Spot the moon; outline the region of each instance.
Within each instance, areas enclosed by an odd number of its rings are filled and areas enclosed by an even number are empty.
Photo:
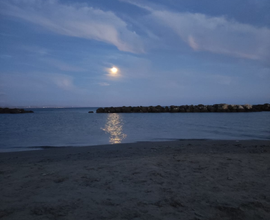
[[[112,74],[117,74],[118,70],[116,67],[113,67],[110,69]]]

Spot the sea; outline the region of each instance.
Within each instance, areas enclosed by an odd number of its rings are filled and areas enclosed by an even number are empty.
[[[270,112],[229,113],[111,113],[109,114],[95,113],[97,108],[42,108],[38,109],[28,109],[34,111],[34,113],[22,114],[0,114],[0,152],[34,150],[38,150],[51,147],[74,147],[137,142],[146,141],[162,141],[173,140],[196,139],[244,140],[270,140]],[[88,113],[88,111],[94,111],[94,113]]]

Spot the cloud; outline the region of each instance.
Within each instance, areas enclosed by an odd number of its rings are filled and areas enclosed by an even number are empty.
[[[146,4],[141,4],[136,1],[125,0],[127,2],[133,4],[148,11],[150,13],[142,19],[146,20],[145,23],[154,24],[159,26],[157,30],[163,29],[163,32],[171,32],[176,34],[182,42],[183,41],[195,51],[204,51],[249,59],[265,61],[270,60],[270,29],[266,27],[257,27],[247,24],[240,23],[233,20],[229,20],[222,16],[218,17],[209,16],[200,13],[180,12],[174,12],[167,9],[155,9],[159,7],[150,6]],[[174,40],[169,42],[167,39],[166,44],[180,44]]]
[[[24,46],[26,45],[22,46],[19,48],[29,53],[36,54],[34,55],[44,56],[49,55],[49,51],[48,49],[36,46]]]
[[[213,75],[210,74],[207,78],[210,80],[214,81],[215,83],[223,85],[227,85],[227,86],[231,85],[234,81],[233,80],[237,77],[232,78],[234,77],[229,76],[216,74],[211,74]]]
[[[6,59],[7,58],[8,59],[13,57],[11,55],[3,54],[4,55],[0,55],[0,58]]]
[[[92,8],[85,5],[75,4],[65,5],[56,0],[31,0],[27,1],[11,0],[4,0],[0,2],[0,14],[15,17],[23,20],[43,27],[55,33],[68,36],[88,39],[100,41],[116,46],[119,50],[134,53],[140,53],[144,51],[142,42],[139,36],[133,31],[128,29],[126,22],[119,18],[112,12]]]
[[[17,18],[22,20],[42,27],[54,33],[68,36],[100,41],[116,46],[119,50],[134,53],[143,53],[147,50],[153,50],[166,47],[177,48],[183,42],[195,51],[206,51],[217,54],[224,54],[229,56],[262,61],[268,66],[270,58],[270,29],[266,27],[259,27],[230,20],[223,16],[215,17],[200,13],[180,12],[176,12],[158,5],[141,1],[121,0],[141,8],[147,11],[147,15],[135,20],[131,17],[126,16],[124,20],[111,11],[105,11],[95,8],[90,7],[85,4],[65,4],[56,0],[30,0],[26,1],[14,0],[2,0],[0,3],[0,14]],[[45,55],[49,52],[37,48],[33,48],[41,55]],[[136,29],[137,33],[132,29]]]
[[[260,70],[258,70],[258,76],[262,79],[266,80],[267,78],[267,80],[270,79],[270,68],[264,68]]]
[[[43,59],[43,61],[55,67],[60,70],[70,72],[81,72],[86,71],[85,69],[71,65],[61,61],[55,59],[51,59],[47,58],[49,59]]]
[[[66,90],[73,90],[77,87],[74,86],[72,77],[67,76],[63,75],[53,75],[51,78],[52,82],[60,88]]]
[[[104,82],[98,83],[100,86],[109,86],[111,84]]]
[[[0,99],[4,100],[5,106],[14,105],[36,105],[43,106],[47,104],[51,105],[60,106],[66,105],[70,106],[79,105],[84,105],[86,106],[89,101],[89,96],[86,90],[83,89],[76,84],[74,84],[74,78],[70,76],[64,74],[44,72],[28,72],[23,74],[18,72],[0,72],[0,87],[1,89],[0,94],[6,94],[3,96],[0,95]],[[95,91],[91,91],[91,94],[95,93]]]
[[[76,91],[80,90],[73,84],[73,77],[64,74],[54,73],[33,72],[25,73],[26,74],[18,73],[6,73],[0,72],[1,80],[2,84],[3,82],[2,88],[7,90],[8,92],[12,89],[14,89],[20,92],[24,90],[35,91],[46,89],[46,90],[53,89],[60,89],[65,91],[67,90],[72,91]],[[4,90],[4,93],[8,94],[9,93]]]
[[[199,46],[196,42],[193,36],[189,36],[188,39],[188,43],[190,46],[191,47],[195,50],[199,50]]]
[[[264,59],[269,52],[270,42],[270,30],[266,28],[257,28],[253,26],[227,20],[223,17],[210,17],[202,14],[182,13],[178,13],[159,11],[152,13],[153,18],[159,20],[170,27],[174,32],[180,36],[182,40],[186,42],[195,50],[209,51],[215,53],[224,54],[251,59]]]

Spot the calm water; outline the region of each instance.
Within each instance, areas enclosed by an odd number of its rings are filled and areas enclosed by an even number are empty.
[[[135,142],[140,141],[157,141],[179,139],[234,139],[238,140],[245,139],[270,139],[270,112],[244,113],[170,113],[153,114],[151,113],[101,114],[89,114],[88,110],[96,110],[89,108],[80,108],[76,109],[33,109],[35,114],[0,114],[0,151],[17,151],[42,146],[79,146]]]

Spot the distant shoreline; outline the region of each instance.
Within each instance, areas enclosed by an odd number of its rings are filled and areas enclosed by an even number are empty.
[[[197,112],[251,112],[270,111],[270,104],[266,103],[267,104],[251,105],[247,104],[243,105],[218,104],[210,105],[205,105],[201,104],[197,105],[189,105],[173,106],[175,105],[169,106],[147,106],[149,107],[141,106],[137,106],[133,107],[131,106],[125,107],[127,106],[119,107],[112,107],[98,108],[95,113],[163,113],[167,112],[174,113]],[[89,113],[94,113],[90,111]]]
[[[0,108],[0,114],[16,114],[29,113],[33,113],[35,112],[27,110],[16,108]]]

